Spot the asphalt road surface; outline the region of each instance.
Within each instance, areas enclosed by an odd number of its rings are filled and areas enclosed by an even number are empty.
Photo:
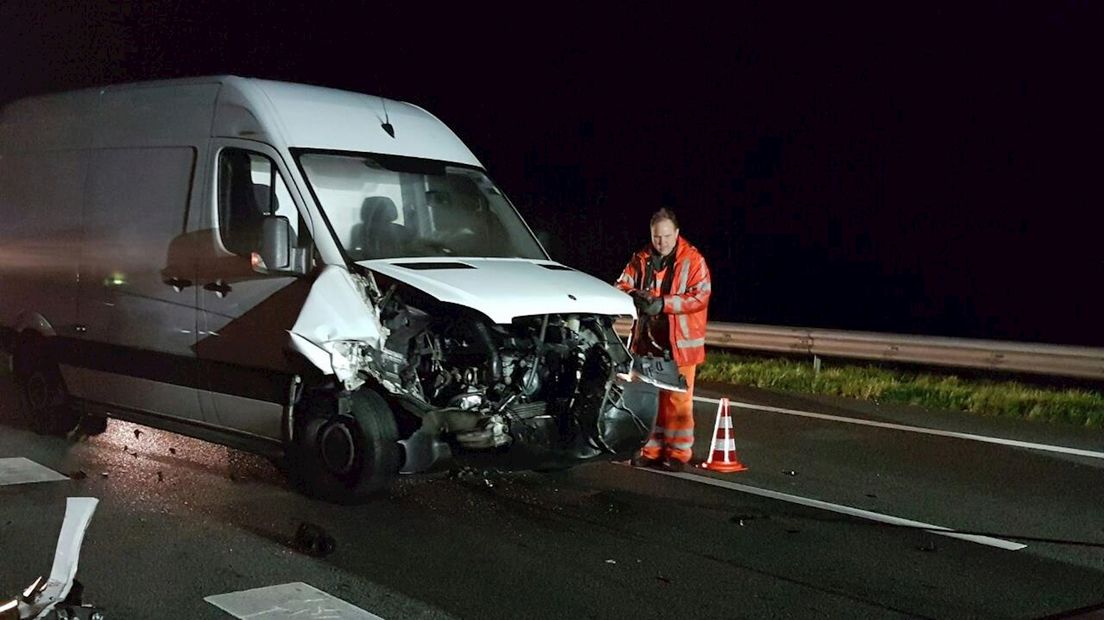
[[[107,618],[234,618],[205,598],[282,584],[304,583],[381,618],[732,618],[1041,617],[1104,605],[1104,433],[719,386],[700,386],[700,397],[727,397],[759,408],[733,407],[738,456],[751,469],[728,475],[699,470],[678,477],[614,463],[596,463],[553,474],[464,471],[400,479],[389,494],[363,506],[339,508],[292,493],[276,468],[263,458],[146,427],[113,420],[106,434],[76,443],[37,435],[14,421],[0,424],[0,459],[24,458],[60,473],[68,479],[0,486],[0,594],[13,594],[50,568],[67,497],[87,496],[101,499],[84,541],[78,574],[87,600],[107,610]],[[336,548],[319,558],[299,550],[292,538],[303,521],[332,535]],[[697,456],[708,454],[717,405],[705,400],[697,404]],[[260,613],[253,617],[349,618],[319,603],[312,610]],[[20,403],[7,377],[0,376],[0,415],[9,419]],[[952,528],[965,537],[947,536],[936,528]],[[992,443],[992,438],[1029,444]]]

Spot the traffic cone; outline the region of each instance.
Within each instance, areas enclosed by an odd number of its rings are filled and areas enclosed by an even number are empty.
[[[732,473],[744,471],[748,469],[745,465],[740,462],[735,451],[735,441],[733,435],[731,417],[729,411],[729,402],[728,398],[722,398],[719,404],[715,425],[711,454],[701,467],[722,473]]]

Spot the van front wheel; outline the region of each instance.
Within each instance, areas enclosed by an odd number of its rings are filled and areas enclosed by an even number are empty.
[[[288,450],[288,473],[298,489],[307,495],[333,502],[347,504],[360,502],[385,489],[399,472],[401,454],[396,423],[391,409],[380,395],[368,389],[363,389],[351,394],[347,413],[334,413],[337,402],[331,397],[317,397],[314,402],[302,403],[298,409],[302,419],[297,425],[295,438]]]

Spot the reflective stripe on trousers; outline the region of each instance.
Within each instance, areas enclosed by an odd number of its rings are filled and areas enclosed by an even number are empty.
[[[692,397],[696,365],[679,366],[680,373],[686,378],[688,389],[686,393],[672,392],[664,390],[659,391],[659,410],[655,428],[641,452],[644,457],[652,459],[669,458],[687,463],[691,460],[694,435],[693,402]]]

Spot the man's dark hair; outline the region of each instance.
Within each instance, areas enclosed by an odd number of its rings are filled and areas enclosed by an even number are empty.
[[[673,211],[668,208],[664,207],[654,213],[651,217],[649,226],[653,226],[663,220],[670,220],[675,229],[679,228],[677,219]]]

